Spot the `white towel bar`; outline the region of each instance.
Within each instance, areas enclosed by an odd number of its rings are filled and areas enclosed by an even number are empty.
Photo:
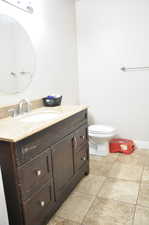
[[[120,69],[124,72],[131,71],[136,71],[145,70],[149,70],[149,67],[147,66],[143,67],[131,67],[133,68],[129,67],[131,68],[123,67]]]
[[[136,71],[149,70],[149,67],[135,67],[131,68],[123,67],[120,69],[124,72],[131,71]]]

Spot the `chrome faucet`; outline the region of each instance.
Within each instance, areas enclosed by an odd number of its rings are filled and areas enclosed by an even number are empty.
[[[19,101],[18,106],[17,108],[12,108],[8,110],[8,114],[12,117],[14,118],[25,113],[26,112],[30,112],[31,110],[31,105],[32,105],[30,101],[27,99],[23,99]]]
[[[31,110],[31,102],[27,99],[23,99],[19,101],[18,108],[18,114],[20,115],[25,113],[26,112],[30,112]]]

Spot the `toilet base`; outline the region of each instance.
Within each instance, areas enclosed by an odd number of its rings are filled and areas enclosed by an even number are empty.
[[[105,156],[109,154],[109,142],[108,141],[106,142],[102,142],[97,144],[89,143],[89,153],[94,155],[101,156]]]

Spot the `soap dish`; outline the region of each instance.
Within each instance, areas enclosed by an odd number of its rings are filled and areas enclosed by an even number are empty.
[[[59,97],[55,96],[48,96],[44,98],[43,99],[44,106],[52,107],[56,106],[60,106],[61,105],[62,97],[63,96],[57,96]]]

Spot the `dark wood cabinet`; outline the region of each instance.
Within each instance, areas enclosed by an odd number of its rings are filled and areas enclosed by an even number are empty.
[[[2,167],[2,172],[3,178],[10,225],[45,225],[54,213],[60,206],[83,176],[89,174],[89,158],[88,143],[87,120],[87,110],[83,110],[41,131],[15,143],[0,141],[0,163]]]

